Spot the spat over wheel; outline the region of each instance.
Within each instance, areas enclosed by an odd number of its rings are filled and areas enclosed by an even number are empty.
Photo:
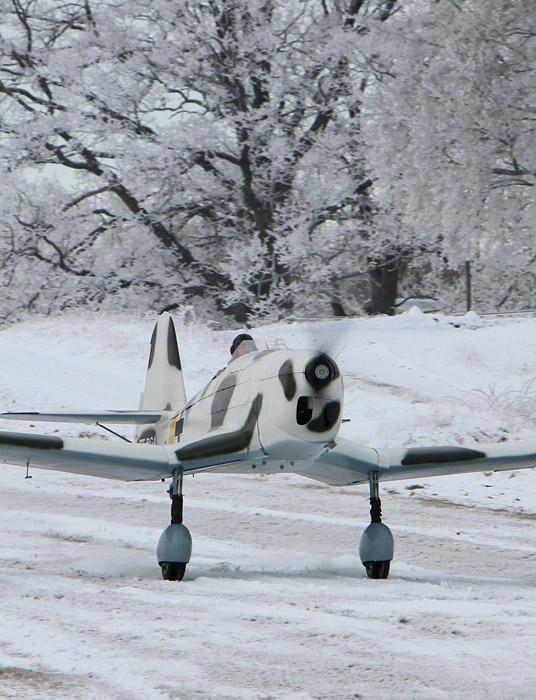
[[[366,571],[367,577],[373,579],[387,579],[389,574],[390,566],[390,561],[368,561],[363,563]]]
[[[186,569],[186,563],[166,562],[160,562],[163,580],[176,581],[182,581],[184,577]]]

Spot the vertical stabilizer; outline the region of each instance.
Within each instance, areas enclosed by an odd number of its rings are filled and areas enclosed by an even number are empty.
[[[152,334],[149,359],[144,392],[141,401],[140,409],[144,410],[165,411],[179,411],[183,409],[186,402],[184,383],[177,338],[173,321],[169,313],[164,312],[159,317]]]

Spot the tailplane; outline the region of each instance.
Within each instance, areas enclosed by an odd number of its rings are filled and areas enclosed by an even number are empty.
[[[170,431],[172,419],[185,407],[186,400],[182,369],[178,345],[173,321],[168,312],[161,314],[155,326],[151,339],[150,353],[144,393],[141,395],[139,411],[100,410],[96,411],[42,413],[38,412],[16,412],[0,413],[0,419],[37,422],[83,423],[99,425],[109,423],[115,424],[136,425],[135,440],[140,443],[157,444],[172,443],[175,437]]]

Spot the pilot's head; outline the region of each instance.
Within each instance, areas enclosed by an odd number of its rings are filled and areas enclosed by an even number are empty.
[[[243,333],[236,336],[231,344],[230,351],[232,359],[235,359],[251,352],[257,352],[257,347],[251,335]]]

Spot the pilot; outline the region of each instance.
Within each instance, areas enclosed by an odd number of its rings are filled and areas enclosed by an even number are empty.
[[[230,348],[231,358],[228,364],[234,360],[251,352],[256,352],[257,348],[253,339],[249,334],[243,333],[236,336],[233,341]],[[214,376],[211,381],[215,379],[224,372],[225,368],[221,368]]]
[[[241,333],[235,337],[230,347],[231,361],[252,352],[257,352],[257,347],[251,335],[245,333]]]

